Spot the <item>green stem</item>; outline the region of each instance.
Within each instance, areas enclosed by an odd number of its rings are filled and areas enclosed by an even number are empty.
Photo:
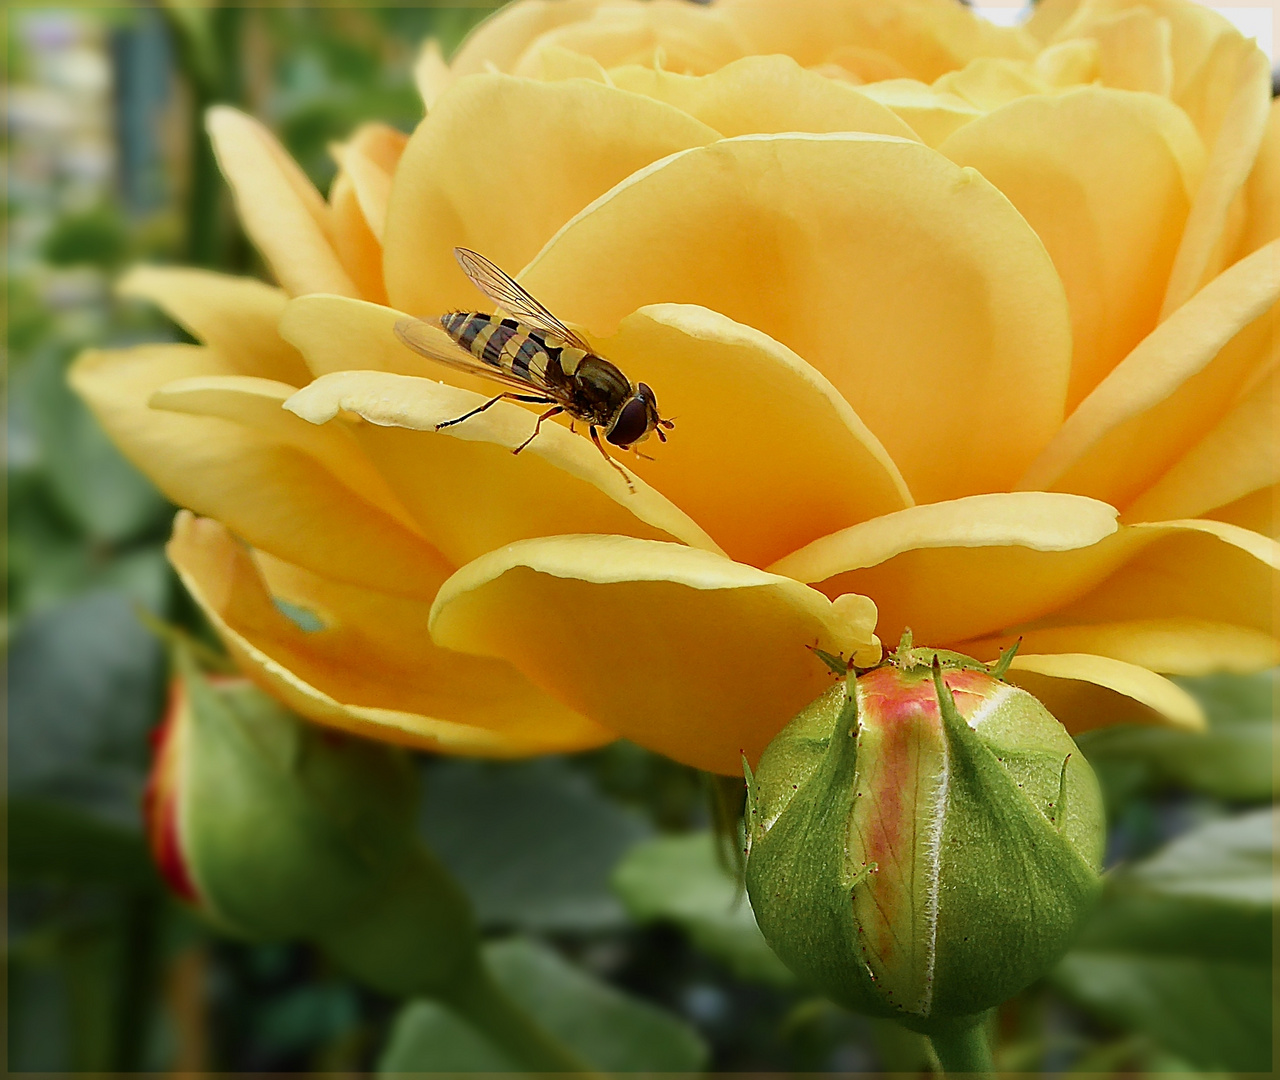
[[[994,1064],[984,1021],[980,1021],[970,1026],[931,1034],[930,1039],[944,1074],[965,1074],[991,1077],[995,1075]]]
[[[590,1065],[534,1021],[495,981],[484,964],[472,965],[468,975],[458,980],[448,991],[446,1001],[474,1027],[487,1036],[516,1062],[530,1071],[564,1073],[597,1073]]]

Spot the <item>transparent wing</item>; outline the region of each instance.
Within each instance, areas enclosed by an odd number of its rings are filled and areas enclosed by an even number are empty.
[[[460,247],[454,249],[455,256],[472,283],[496,305],[518,319],[540,330],[555,335],[574,347],[587,352],[592,351],[589,344],[566,326],[513,279],[493,263],[472,250]]]
[[[546,395],[546,389],[531,380],[522,379],[511,373],[478,360],[451,340],[439,326],[427,320],[403,319],[395,323],[394,330],[397,336],[406,346],[423,356],[469,374],[481,377],[525,391]]]

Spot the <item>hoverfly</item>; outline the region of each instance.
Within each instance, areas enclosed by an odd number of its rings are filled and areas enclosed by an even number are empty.
[[[436,430],[459,424],[505,399],[553,406],[538,416],[532,435],[512,451],[517,455],[536,437],[543,422],[562,412],[587,425],[590,439],[635,492],[629,475],[601,444],[597,429],[603,427],[606,440],[613,446],[639,454],[633,447],[655,431],[662,442],[675,422],[660,417],[653,391],[646,383],[633,384],[614,364],[594,353],[588,342],[569,328],[496,265],[474,251],[459,247],[453,253],[470,280],[500,311],[493,314],[456,310],[433,320],[408,319],[397,322],[394,329],[401,342],[420,354],[471,374],[482,376],[525,392],[505,391],[457,418],[436,425]],[[437,323],[458,347],[452,348],[432,340]]]

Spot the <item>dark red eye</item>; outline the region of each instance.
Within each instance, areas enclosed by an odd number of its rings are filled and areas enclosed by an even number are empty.
[[[641,397],[633,396],[620,409],[606,433],[606,439],[612,444],[625,449],[645,435],[648,429],[649,407]]]

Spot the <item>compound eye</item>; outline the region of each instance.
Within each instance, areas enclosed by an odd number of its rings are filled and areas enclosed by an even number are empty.
[[[649,425],[649,406],[640,396],[632,396],[620,409],[606,433],[606,438],[611,444],[625,449],[642,438],[647,433]]]

